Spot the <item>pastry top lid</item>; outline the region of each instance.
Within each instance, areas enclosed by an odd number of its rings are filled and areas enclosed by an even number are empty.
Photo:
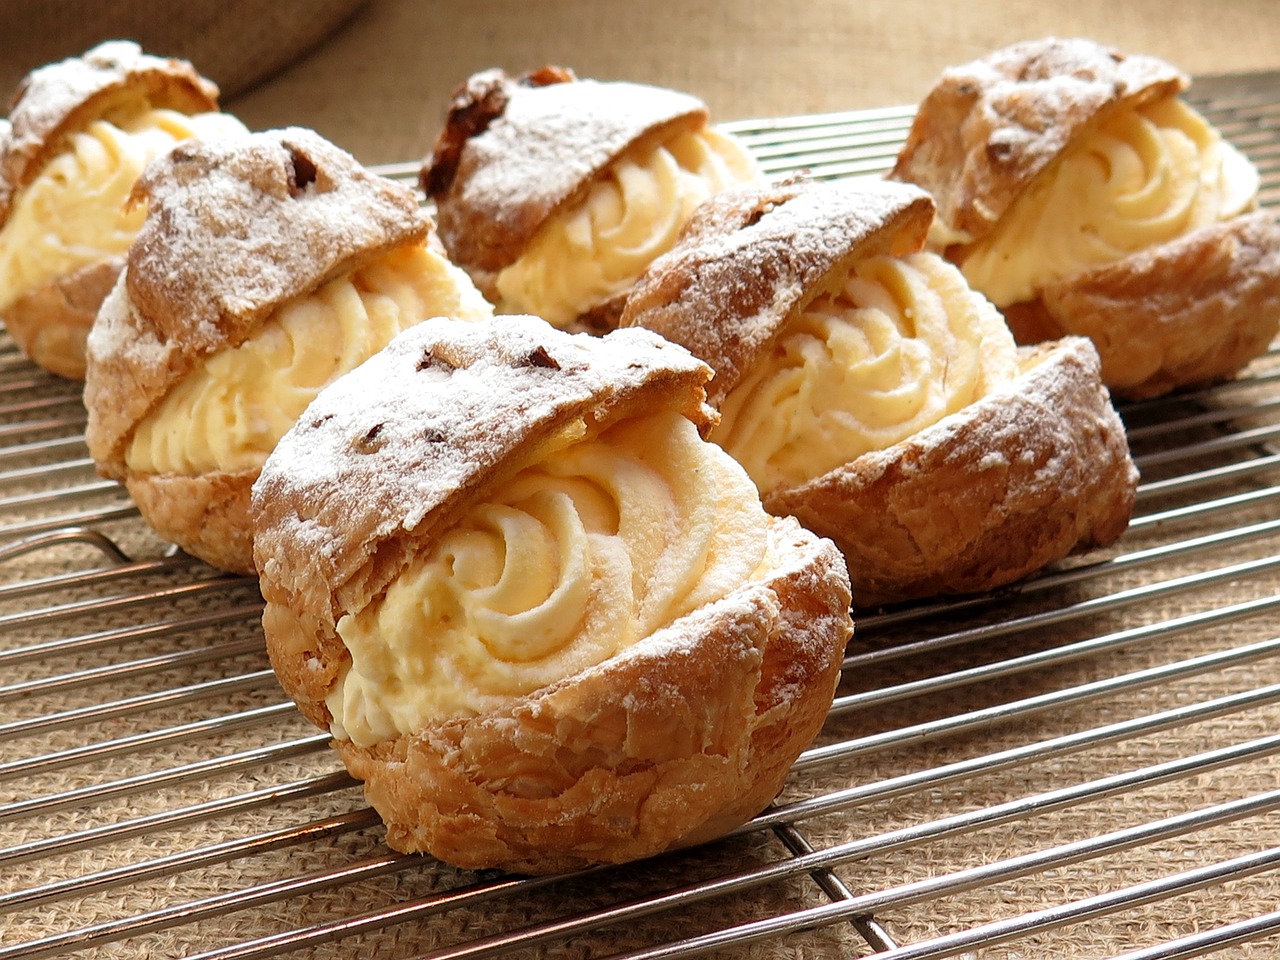
[[[707,109],[699,99],[673,90],[627,82],[606,82],[576,78],[568,69],[546,67],[515,79],[496,69],[474,74],[455,93],[444,128],[421,174],[423,190],[436,202],[440,234],[453,259],[463,267],[495,272],[515,261],[539,227],[557,209],[575,199],[621,153],[644,142],[661,142],[676,128],[696,129],[707,122]]]
[[[432,224],[410,189],[369,172],[350,155],[308,129],[289,128],[207,140],[187,140],[150,164],[135,186],[130,202],[147,204],[147,217],[131,248],[117,288],[105,301],[89,337],[86,400],[91,412],[93,441],[115,451],[133,428],[204,355],[245,341],[282,305],[400,245],[427,238]],[[96,449],[95,458],[112,459],[105,449]]]
[[[581,421],[590,430],[637,413],[674,408],[706,431],[716,416],[702,401],[710,370],[684,350],[645,330],[616,331],[604,337],[563,332],[534,317],[505,316],[481,323],[435,317],[401,332],[385,349],[323,390],[269,456],[255,485],[252,502],[256,563],[264,576],[287,589],[318,616],[359,612],[412,558],[500,482],[528,464]]]
[[[1050,165],[1075,138],[1105,122],[1115,111],[1177,94],[1189,86],[1189,79],[1174,67],[1154,57],[1121,53],[1090,40],[1049,38],[1018,43],[971,62],[945,70],[921,104],[891,177],[919,184],[935,196],[941,222],[976,239],[986,234],[1033,178]]]
[[[728,190],[703,203],[693,215],[673,249],[656,259],[634,288],[622,315],[622,326],[644,326],[684,346],[711,365],[716,374],[708,389],[708,402],[716,406],[782,332],[785,323],[816,296],[842,287],[853,261],[882,254],[902,255],[923,248],[935,209],[928,195],[913,185],[873,180],[820,182],[800,180],[769,186],[750,186]]]
[[[212,111],[218,108],[218,88],[198,74],[189,62],[144,54],[136,43],[118,40],[101,43],[82,55],[41,67],[28,74],[16,92],[10,106],[11,134],[0,142],[0,225],[7,219],[14,195],[27,186],[60,148],[64,138],[123,105],[134,101],[191,114]]]

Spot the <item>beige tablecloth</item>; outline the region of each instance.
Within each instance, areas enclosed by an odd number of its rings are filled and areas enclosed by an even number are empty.
[[[1195,74],[1280,68],[1280,12],[1273,0],[978,0],[962,4],[941,0],[808,0],[788,5],[760,0],[647,0],[622,4],[611,0],[276,0],[269,4],[246,0],[113,0],[88,4],[65,0],[12,0],[0,7],[0,89],[9,89],[26,70],[110,36],[133,36],[154,52],[190,57],[230,95],[226,102],[254,128],[299,124],[314,127],[370,164],[417,158],[433,143],[451,89],[470,72],[494,65],[518,72],[550,62],[571,66],[582,76],[628,79],[676,87],[703,96],[718,120],[861,108],[915,102],[942,68],[1015,40],[1049,34],[1090,36],[1129,50],[1160,55]]]

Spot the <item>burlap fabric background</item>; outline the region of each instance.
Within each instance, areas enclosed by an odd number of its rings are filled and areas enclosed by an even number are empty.
[[[27,69],[112,36],[132,36],[157,53],[187,56],[224,88],[227,103],[253,127],[309,125],[371,164],[421,156],[434,140],[449,93],[471,71],[497,65],[518,72],[550,62],[571,66],[581,75],[659,83],[699,94],[723,120],[914,103],[943,66],[979,55],[1000,44],[1046,34],[1091,36],[1123,48],[1163,56],[1195,74],[1280,68],[1280,16],[1273,0],[972,0],[801,0],[788,4],[751,0],[470,0],[182,0],[8,0],[0,5],[0,91],[9,89]]]
[[[1127,49],[1158,54],[1197,74],[1280,69],[1280,10],[1274,0],[1114,0],[942,2],[818,0],[790,5],[746,0],[660,0],[656,2],[388,0],[349,2],[82,3],[33,1],[0,4],[0,68],[9,87],[27,69],[114,35],[137,38],[153,52],[187,56],[225,88],[227,105],[252,126],[310,125],[371,164],[416,159],[431,147],[451,88],[470,72],[496,64],[517,71],[553,61],[574,67],[581,75],[655,82],[697,93],[723,120],[874,107],[915,101],[942,67],[1017,39],[1050,33],[1089,35]],[[223,864],[0,919],[0,944],[367,858],[381,850],[373,827],[243,863]],[[99,951],[102,956],[177,956],[234,940],[326,920],[463,884],[470,878],[426,869],[349,881],[338,890],[274,901],[256,912],[180,927]],[[902,883],[954,864],[1090,835],[1131,820],[1135,804],[1148,819],[1187,806],[1188,798],[1155,788],[1037,821],[1046,838],[1013,826],[984,834],[977,853],[963,836],[920,855],[910,850],[841,869],[842,878],[858,890]],[[265,805],[230,818],[5,868],[0,893],[247,833],[281,828],[361,807],[356,790]],[[365,940],[316,948],[321,956],[405,955],[597,901],[599,890],[589,881],[398,927]],[[1089,893],[1113,869],[1131,878],[1158,877],[1201,861],[1201,850],[1174,841],[1097,862],[1081,873],[1045,876],[1038,884],[988,886],[946,905],[954,917],[1004,915]],[[1044,718],[1035,731],[996,728],[982,738],[932,747],[937,765],[1034,736],[1040,738],[1263,682],[1248,665],[1234,674],[1167,685],[1157,694],[1140,691]],[[888,801],[810,824],[809,833],[823,843],[921,821],[939,801],[970,807],[1055,786],[1062,771],[1052,763],[1029,771],[996,772],[903,805]],[[244,791],[244,779],[205,779],[6,825],[2,847]],[[1272,707],[1096,751],[1077,761],[1097,773],[1187,753],[1223,734],[1235,740],[1274,731],[1280,717]],[[126,754],[80,769],[42,771],[9,787],[2,800],[50,794],[206,757],[197,741],[142,759]],[[1182,930],[1275,907],[1277,883],[1264,877],[1167,907],[1160,921]],[[791,789],[794,798],[906,772],[917,758],[891,754],[798,776]],[[805,880],[690,915],[689,923],[730,922],[814,901]],[[849,957],[855,937],[840,927],[754,948],[755,956]],[[1275,786],[1275,765],[1262,760],[1195,783],[1205,802]],[[1140,941],[1150,916],[1080,928],[1072,956],[1100,955]],[[708,875],[778,854],[777,841],[764,836],[732,840],[709,849],[699,863]],[[0,584],[87,565],[84,549],[69,549],[0,565]],[[0,706],[2,722],[93,702],[93,691],[71,689]],[[671,865],[660,862],[610,880],[607,898],[641,894],[671,881]],[[278,761],[262,779],[263,784],[335,770],[334,757],[319,750]],[[211,601],[193,596],[162,610],[124,610],[78,630],[106,629],[164,613],[199,615]],[[287,718],[270,728],[227,733],[227,752],[314,731]],[[258,626],[247,620],[189,630],[182,643],[253,642]],[[159,650],[164,644],[140,641],[127,649],[75,652],[64,668],[89,668]],[[1057,677],[1136,669],[1170,654],[1163,649],[1116,654],[1114,663],[1088,663]],[[1253,849],[1249,822],[1202,835],[1216,857]],[[948,923],[925,910],[888,916],[903,939],[929,935]],[[236,692],[220,709],[246,710],[279,702],[279,692],[265,683]],[[1176,617],[1210,602],[1201,595],[1143,609],[1145,621]],[[110,529],[136,555],[161,549],[136,523]],[[961,692],[930,701],[938,717],[982,702],[984,696]],[[1035,695],[1043,678],[1034,676],[1001,686],[1000,699]],[[170,708],[165,725],[201,720],[207,703]],[[833,722],[825,739],[856,736],[865,720],[856,715]],[[1274,614],[1237,629],[1244,640],[1276,634]],[[648,938],[643,921],[604,940],[619,947]],[[145,715],[104,728],[103,738],[149,729]],[[53,732],[40,744],[45,752],[77,746],[79,734]],[[5,684],[40,677],[42,666],[33,663],[10,668]],[[265,666],[260,653],[237,654],[233,666],[246,672]],[[1204,652],[1196,637],[1169,641],[1184,656]],[[0,603],[0,615],[20,616],[31,601]],[[14,644],[38,643],[45,635],[33,628],[12,639]],[[1230,601],[1238,585],[1224,585],[1214,602]],[[212,666],[191,671],[192,681],[218,674]],[[696,879],[687,861],[673,867],[686,880]],[[21,753],[0,752],[0,762],[20,760]]]

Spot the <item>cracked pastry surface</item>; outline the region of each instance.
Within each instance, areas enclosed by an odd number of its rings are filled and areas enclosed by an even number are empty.
[[[721,404],[722,420],[711,436],[740,461],[763,490],[802,483],[868,452],[893,445],[982,398],[1018,375],[1016,347],[996,309],[969,288],[955,268],[933,254],[923,252],[897,257],[882,255],[855,262],[839,290],[810,300],[766,354],[731,391]]]
[[[622,299],[650,260],[670,247],[693,209],[709,196],[729,186],[762,178],[752,158],[735,139],[709,125],[705,106],[695,98],[673,91],[630,83],[581,80],[560,68],[547,68],[516,79],[494,70],[474,75],[458,90],[445,128],[422,174],[423,187],[438,205],[442,238],[454,259],[467,269],[503,312],[538,314],[559,327],[605,329],[614,326]]]
[[[1114,391],[1137,398],[1230,376],[1268,346],[1280,322],[1280,226],[1255,208],[1260,176],[1249,160],[1179,96],[1190,81],[1173,67],[1151,57],[1129,56],[1087,40],[1048,39],[1013,45],[974,62],[946,70],[921,106],[891,177],[923,185],[940,205],[935,241],[973,284],[1003,309],[1020,342],[1034,342],[1076,332],[1090,337],[1101,353],[1104,379]],[[1166,290],[1179,291],[1181,303],[1163,297]]]
[[[1126,527],[1137,480],[1121,424],[1098,377],[1096,352],[1080,337],[1040,350],[1019,350],[995,307],[968,286],[957,268],[923,248],[934,208],[926,194],[906,184],[799,183],[724,193],[700,209],[677,247],[654,263],[628,302],[622,323],[651,328],[703,357],[717,371],[708,393],[723,415],[711,436],[745,465],[770,512],[793,515],[844,549],[859,604],[992,588],[1019,578],[1079,547],[1109,543]],[[1015,409],[1021,430],[1006,426]]]
[[[189,63],[145,55],[134,43],[114,41],[99,45],[80,57],[39,68],[27,77],[11,110],[11,126],[0,138],[0,312],[21,347],[35,362],[61,375],[78,379],[84,376],[84,337],[142,222],[143,210],[126,205],[133,185],[149,161],[186,139],[241,134],[245,128],[234,117],[217,111],[217,87],[197,75]]]
[[[267,606],[263,619],[273,666],[308,718],[333,732],[339,751],[388,825],[388,841],[399,849],[429,851],[455,864],[543,872],[632,859],[715,836],[763,808],[826,715],[850,628],[848,581],[835,546],[766,513],[742,468],[701,435],[711,421],[701,390],[709,371],[686,352],[644,331],[623,331],[600,338],[562,333],[531,317],[502,317],[473,325],[435,318],[415,327],[320,395],[269,458],[254,491],[255,551]]]
[[[247,573],[253,571],[247,508],[249,488],[267,454],[320,388],[376,351],[407,326],[437,312],[475,319],[492,312],[463,272],[447,262],[411,192],[364,170],[352,157],[308,130],[290,129],[185,143],[151,166],[135,188],[133,200],[148,209],[138,240],[89,337],[86,397],[89,448],[101,473],[124,481],[146,519],[163,535],[216,566]]]

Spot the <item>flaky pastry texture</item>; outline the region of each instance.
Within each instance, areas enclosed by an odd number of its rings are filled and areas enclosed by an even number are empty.
[[[1100,380],[1097,353],[1086,338],[1070,337],[1021,350],[1021,374],[1009,384],[890,448],[866,453],[842,467],[799,486],[772,490],[763,499],[770,512],[793,515],[809,528],[839,543],[855,576],[858,605],[982,591],[1011,583],[1075,551],[1113,543],[1129,525],[1138,479],[1121,423]]]
[[[890,177],[922,185],[936,198],[945,253],[1004,310],[1021,344],[1078,334],[1092,339],[1102,358],[1102,378],[1116,396],[1139,399],[1231,377],[1267,347],[1280,328],[1280,229],[1272,216],[1254,213],[1255,196],[1233,196],[1215,218],[1197,198],[1220,190],[1241,192],[1231,181],[1258,177],[1234,148],[1210,146],[1196,138],[1219,136],[1188,108],[1184,112],[1204,133],[1179,125],[1180,94],[1191,81],[1175,67],[1149,56],[1129,55],[1088,40],[1048,38],[1016,44],[944,72],[922,103]],[[1109,255],[1097,252],[1113,242],[1109,224],[1065,222],[1058,231],[1043,226],[1057,221],[1026,206],[1054,193],[1057,181],[1083,165],[1100,170],[1087,181],[1116,194],[1107,215],[1139,237]],[[1094,248],[1080,264],[1052,268],[1045,279],[1000,289],[1015,272],[1008,257],[1070,260],[1072,248]],[[1209,168],[1187,175],[1183,171],[1195,165],[1182,154],[1190,146],[1230,154],[1220,174]],[[1087,210],[1085,196],[1063,201]],[[1002,252],[998,257],[985,248],[996,242]],[[1012,235],[1025,221],[1027,236]]]
[[[456,93],[444,128],[420,175],[425,192],[436,202],[442,240],[450,254],[503,313],[533,313],[564,329],[602,331],[613,328],[631,284],[652,258],[668,248],[690,213],[704,198],[731,184],[762,177],[753,159],[735,139],[708,126],[706,105],[690,95],[647,85],[579,79],[563,68],[549,67],[515,79],[495,69],[473,75]]]
[[[242,572],[253,572],[246,501],[257,469],[187,475],[133,470],[126,461],[129,445],[140,423],[211,354],[247,342],[281,307],[339,275],[403,245],[424,242],[432,226],[409,190],[369,173],[350,156],[311,131],[294,128],[211,141],[188,141],[151,165],[134,190],[133,202],[147,204],[147,217],[120,276],[103,305],[89,338],[85,401],[89,416],[86,439],[101,474],[124,482],[149,521],[180,546],[218,566]]]
[[[1070,143],[1120,109],[1181,92],[1190,80],[1173,66],[1150,56],[1126,54],[1088,40],[1050,38],[1013,44],[981,59],[945,70],[920,105],[890,177],[920,185],[934,197],[941,222],[975,240],[985,236],[1036,176],[1052,164]]]
[[[784,329],[786,318],[816,297],[841,285],[851,261],[881,254],[898,255],[923,248],[935,208],[925,192],[906,184],[866,182],[848,190],[801,180],[769,186],[749,187],[727,191],[701,206],[685,227],[678,245],[651,264],[630,295],[619,323],[624,327],[642,326],[684,346],[711,366],[715,374],[708,388],[708,402],[716,407],[770,348]]]
[[[770,567],[719,597],[683,615],[608,658],[474,714],[441,717],[369,744],[337,735],[335,745],[388,826],[387,841],[400,850],[423,850],[460,866],[545,873],[637,858],[721,835],[759,811],[777,792],[793,759],[818,731],[830,705],[850,624],[848,579],[838,550],[793,523],[766,518]],[[267,461],[253,491],[255,554],[266,604],[263,622],[273,668],[306,717],[327,730],[336,722],[328,700],[353,658],[338,630],[384,597],[470,510],[556,446],[566,430],[585,422],[589,435],[669,410],[705,430],[715,420],[702,394],[709,370],[685,351],[644,330],[617,331],[602,338],[558,332],[534,317],[502,317],[470,325],[433,318],[402,333],[386,349],[323,391]]]
[[[1089,337],[1101,354],[1101,377],[1116,397],[1143,399],[1228,379],[1268,349],[1280,326],[1280,226],[1270,212],[1260,211],[1210,225],[1178,239],[1136,253],[1114,263],[1045,286],[1037,299],[1005,307],[1005,316],[1019,342],[1031,344],[1074,334]]]
[[[217,110],[218,87],[203,77],[186,61],[149,55],[132,41],[107,41],[80,56],[38,68],[27,76],[13,97],[8,116],[11,129],[0,153],[0,225],[6,219],[14,195],[29,183],[70,132],[84,127],[91,119],[105,115],[118,105],[142,97],[156,107],[168,107],[187,114]]]
[[[95,120],[136,101],[192,115],[218,109],[218,89],[185,61],[147,55],[132,41],[108,41],[77,57],[44,66],[30,73],[13,96],[8,121],[0,132],[0,228],[8,221],[15,199],[65,146],[69,137]],[[22,351],[41,367],[66,378],[84,379],[84,341],[100,305],[122,267],[123,256],[108,256],[63,275],[53,277],[21,293],[0,311],[0,317]]]
[[[482,277],[512,263],[550,214],[582,193],[594,177],[625,150],[645,140],[659,140],[675,127],[696,128],[708,119],[704,103],[685,93],[637,84],[579,79],[565,68],[549,67],[516,78],[494,69],[472,75],[456,92],[445,126],[422,174],[422,187],[437,205],[438,230],[454,262]]]
[[[925,304],[909,299],[910,288],[894,289],[907,330],[891,333],[869,326],[857,365],[871,370],[870,381],[852,365],[847,381],[875,386],[857,402],[869,406],[888,397],[887,410],[899,411],[919,393],[899,374],[915,373],[925,349],[942,375],[1008,345],[1007,368],[927,424],[880,447],[796,451],[804,477],[751,471],[770,513],[793,516],[846,552],[857,605],[984,590],[1012,582],[1075,550],[1112,542],[1128,525],[1137,479],[1121,423],[1098,376],[1097,351],[1079,336],[1019,354],[993,307],[966,287],[954,268],[943,263],[963,303],[988,325],[975,342],[955,341],[972,355],[949,355],[946,335],[930,345],[924,340]],[[705,359],[716,371],[708,397],[729,418],[739,385],[754,388],[753,372],[795,348],[788,344],[812,309],[833,310],[845,285],[871,260],[907,262],[906,277],[935,255],[921,253],[933,206],[919,189],[902,183],[798,183],[728,192],[705,204],[677,247],[654,263],[628,304],[623,323],[654,329]],[[801,424],[818,388],[805,384],[778,394],[772,416],[780,422],[798,404]],[[838,365],[832,339],[790,369]],[[840,422],[864,412],[853,408]]]

